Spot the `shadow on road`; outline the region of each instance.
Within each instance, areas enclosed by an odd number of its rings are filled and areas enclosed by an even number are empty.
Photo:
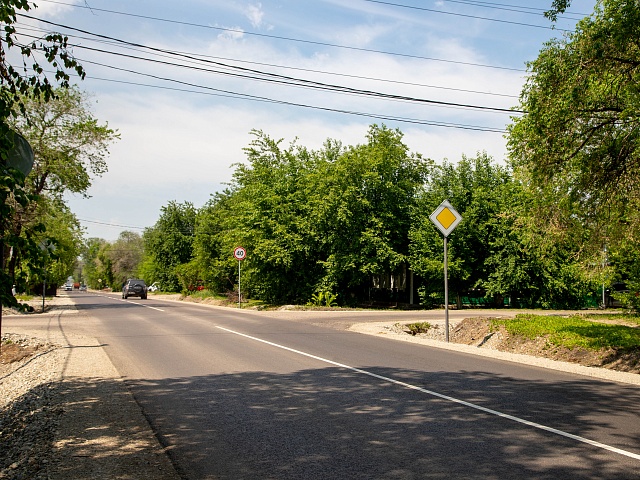
[[[640,473],[639,461],[465,406],[339,368],[304,370],[287,375],[260,372],[138,382],[128,384],[162,439],[187,478],[276,478],[280,479],[321,478],[549,478],[587,478],[610,479],[630,478]],[[578,435],[640,453],[640,432],[623,434],[625,422],[638,422],[637,408],[640,396],[636,388],[610,384],[596,391],[589,382],[572,381],[555,384],[517,381],[481,372],[431,373],[374,368],[370,371],[468,401]],[[619,413],[608,417],[612,404]],[[565,402],[570,391],[571,404]]]

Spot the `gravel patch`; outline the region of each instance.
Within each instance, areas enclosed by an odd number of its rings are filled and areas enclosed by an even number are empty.
[[[73,335],[49,329],[44,340],[41,332],[3,333],[0,371],[0,479],[48,479],[52,480],[85,479],[123,479],[176,480],[180,478],[154,434],[135,400],[119,377],[109,359],[95,339]],[[55,307],[42,314],[43,323],[74,312],[70,299],[55,297]]]

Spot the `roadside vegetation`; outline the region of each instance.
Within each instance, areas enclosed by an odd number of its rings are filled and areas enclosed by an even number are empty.
[[[584,348],[594,350],[617,347],[623,349],[640,348],[640,329],[636,326],[640,324],[640,317],[632,315],[601,316],[597,314],[581,315],[575,315],[567,317],[552,315],[519,314],[513,319],[491,319],[491,328],[503,326],[510,335],[519,336],[529,339],[544,337],[550,344],[570,349],[577,348]],[[602,323],[607,320],[614,323]]]
[[[3,134],[2,156],[8,157],[8,130],[16,130],[36,146],[33,170],[26,179],[4,168],[2,231],[7,259],[1,277],[3,304],[17,301],[9,292],[14,284],[19,292],[35,289],[44,280],[61,283],[70,275],[93,288],[109,288],[118,292],[126,278],[138,277],[166,292],[181,293],[203,301],[238,301],[238,262],[231,254],[238,245],[248,252],[242,263],[242,304],[339,307],[406,306],[410,298],[425,309],[443,307],[443,238],[428,217],[447,198],[464,219],[448,239],[449,299],[458,306],[584,309],[599,307],[604,296],[629,311],[640,311],[640,96],[638,92],[640,53],[637,31],[640,17],[638,2],[603,0],[597,3],[595,13],[579,22],[576,30],[542,46],[538,58],[528,64],[528,76],[507,132],[509,156],[506,164],[487,155],[479,144],[476,154],[441,162],[426,152],[410,151],[399,129],[371,124],[358,145],[344,145],[340,139],[328,139],[320,148],[310,149],[295,140],[288,143],[256,128],[245,150],[245,161],[236,165],[230,183],[199,208],[187,202],[170,202],[161,208],[157,222],[141,234],[124,230],[116,241],[83,237],[79,222],[63,203],[66,192],[86,195],[93,179],[107,172],[108,146],[118,138],[118,132],[91,116],[87,94],[70,85],[65,69],[85,73],[71,56],[62,56],[59,89],[44,81],[43,70],[35,67],[32,77],[14,76],[11,64],[4,65],[0,101]],[[5,44],[29,59],[32,51],[20,48],[12,39],[16,10],[26,9],[25,2],[2,1],[2,19],[8,26]],[[45,38],[53,59],[66,48],[66,39],[55,35]],[[551,1],[550,21],[563,12],[571,2]],[[620,291],[604,291],[616,283],[625,286]]]
[[[530,313],[520,314],[513,318],[468,317],[450,330],[450,342],[469,345],[476,347],[534,356],[633,373],[640,373],[640,316],[618,313],[611,314],[596,312],[590,312],[573,315],[561,316],[556,314]],[[407,324],[396,324],[394,329],[396,333],[406,334],[444,341],[444,329],[424,322]]]

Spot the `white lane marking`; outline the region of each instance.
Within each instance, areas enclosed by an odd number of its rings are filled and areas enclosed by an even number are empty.
[[[472,408],[480,411],[516,422],[584,443],[625,456],[638,460],[640,460],[640,454],[634,453],[560,430],[488,408],[433,391],[421,387],[397,380],[344,364],[301,351],[275,343],[225,328],[226,327],[216,326],[218,329],[256,341],[336,366],[340,367],[409,389],[415,390],[432,396]]]
[[[162,312],[166,311],[165,310],[155,307],[150,306],[136,302],[133,302],[125,299],[103,295],[97,295],[102,297],[129,303],[141,306]]]

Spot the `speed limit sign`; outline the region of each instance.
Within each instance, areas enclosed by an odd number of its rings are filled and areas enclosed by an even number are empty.
[[[242,247],[236,247],[234,250],[233,255],[236,259],[240,261],[245,259],[246,255],[246,250]]]

